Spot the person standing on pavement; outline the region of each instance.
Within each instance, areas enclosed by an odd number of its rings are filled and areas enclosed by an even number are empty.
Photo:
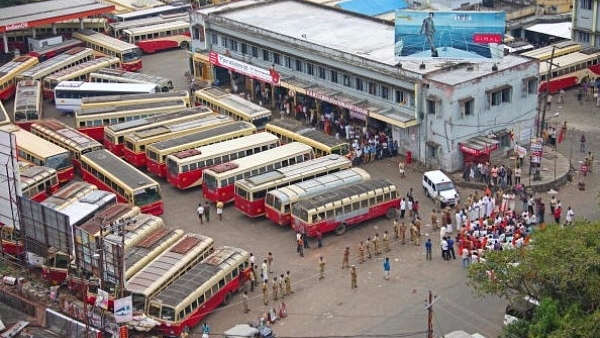
[[[400,217],[402,220],[405,216],[406,208],[406,198],[402,198],[402,200],[400,202]]]
[[[557,205],[555,208],[553,215],[553,216],[555,220],[556,224],[560,224],[560,220],[562,211],[562,209],[561,207]]]
[[[442,258],[445,260],[449,260],[448,250],[448,246],[447,237],[444,236],[440,244],[442,253]]]
[[[321,230],[317,230],[316,236],[317,242],[317,247],[320,248],[322,247],[322,233],[319,231]]]
[[[249,276],[250,282],[250,291],[253,292],[256,284],[256,275],[255,266],[252,262]]]
[[[248,303],[248,296],[247,291],[244,291],[243,296],[243,303],[244,313],[246,313],[250,312],[249,306]]]
[[[323,256],[320,256],[318,265],[319,269],[319,281],[324,280],[325,266],[326,263],[325,262]]]
[[[263,295],[263,299],[264,305],[268,305],[268,281],[267,279],[263,279],[262,288]]]
[[[204,210],[203,204],[199,203],[196,211],[197,213],[198,218],[201,224],[203,224]]]
[[[453,258],[451,259],[456,259],[456,257],[454,247],[454,240],[449,236],[447,239],[448,250],[448,254],[447,255],[449,260],[451,256]]]
[[[208,201],[205,202],[204,212],[204,216],[206,220],[207,224],[210,220],[210,208],[211,210],[210,202]]]
[[[570,205],[567,210],[565,221],[566,220],[565,226],[566,225],[571,226],[574,218],[575,214]]]
[[[365,247],[366,247],[367,252],[367,256],[370,260],[372,257],[372,243],[370,237],[368,237],[366,243]]]
[[[383,263],[384,277],[384,279],[389,280],[391,265],[390,267],[390,262],[388,257],[386,257]]]
[[[343,256],[343,260],[341,268],[349,267],[349,260],[350,252],[350,248],[347,246],[344,251]]]
[[[405,223],[406,222],[401,222],[400,226],[399,227],[399,236],[401,240],[401,243],[404,244],[406,243],[406,233],[407,227]]]
[[[432,260],[432,243],[430,238],[429,237],[426,243],[425,242],[426,256],[426,260]]]
[[[223,220],[222,219],[223,210],[224,204],[223,202],[218,200],[216,203],[216,210],[219,221]]]
[[[291,286],[291,281],[290,272],[289,269],[286,273],[284,283],[285,281],[286,293],[288,295],[289,295],[293,293]]]
[[[279,290],[279,294],[280,294],[282,299],[284,299],[286,295],[285,291],[285,287],[284,280],[285,275],[283,274],[284,273],[280,274],[280,277],[278,281]]]
[[[585,153],[586,143],[586,139],[585,134],[582,134],[580,140],[580,153]]]
[[[405,178],[405,162],[401,160],[400,159],[398,167],[400,178]]]
[[[362,241],[361,240],[358,247],[359,255],[359,264],[362,264],[364,261],[365,263],[365,247]]]
[[[268,252],[267,261],[268,271],[269,273],[273,273],[272,266],[273,260],[273,256],[272,252]]]
[[[389,238],[387,229],[384,233],[382,240],[383,244],[383,248],[384,252],[388,252],[390,251]]]
[[[357,273],[356,269],[354,265],[352,265],[350,273],[351,279],[351,289],[353,289],[357,288]]]
[[[272,284],[272,289],[273,301],[277,301],[278,300],[278,296],[279,284],[276,276],[275,278],[274,276]]]
[[[381,253],[379,238],[378,233],[376,233],[373,239],[374,253],[376,255],[380,255]]]
[[[262,264],[261,267],[261,277],[263,280],[267,279],[268,281],[268,271],[269,273],[268,267],[267,260],[265,259]]]

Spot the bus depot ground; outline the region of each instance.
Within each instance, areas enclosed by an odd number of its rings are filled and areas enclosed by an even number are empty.
[[[214,208],[210,222],[199,225],[195,211],[197,204],[204,203],[199,187],[181,191],[159,178],[153,177],[161,183],[165,210],[163,217],[167,227],[203,234],[214,238],[217,246],[224,245],[238,246],[253,253],[259,263],[272,251],[274,258],[271,279],[289,270],[291,274],[293,294],[284,300],[287,307],[287,317],[277,320],[272,327],[279,337],[369,336],[376,337],[392,336],[424,337],[427,326],[426,298],[430,289],[437,298],[434,305],[433,328],[436,336],[456,330],[480,333],[487,337],[496,337],[501,329],[506,301],[492,297],[478,298],[467,284],[466,272],[461,266],[460,259],[448,261],[441,260],[439,246],[439,234],[433,230],[428,221],[434,203],[424,196],[420,183],[422,173],[418,166],[411,166],[403,180],[397,174],[397,157],[378,161],[362,166],[375,178],[388,178],[397,184],[403,196],[411,187],[421,206],[420,212],[425,225],[420,246],[398,243],[392,236],[391,251],[358,265],[358,243],[378,233],[382,236],[384,231],[391,232],[391,222],[383,217],[352,227],[342,237],[328,234],[323,237],[323,248],[317,248],[315,240],[311,240],[303,258],[296,254],[295,233],[289,228],[280,227],[262,217],[249,219],[231,205],[225,206],[223,220],[218,222]],[[554,103],[548,117],[559,111],[558,121],[567,121],[569,128],[565,142],[559,145],[559,152],[577,168],[584,155],[579,150],[581,133],[585,133],[587,150],[596,154],[600,140],[599,108],[595,106],[594,99],[577,101],[577,90],[567,91],[564,104]],[[212,328],[211,336],[216,336],[238,323],[255,321],[270,308],[280,309],[281,300],[273,302],[269,286],[270,305],[264,307],[260,288],[249,293],[250,313],[244,313],[241,294],[236,295],[228,306],[220,307],[204,319]],[[578,218],[593,220],[600,219],[597,196],[599,178],[598,169],[584,177],[575,172],[574,183],[560,188],[557,194],[564,206],[572,206]],[[184,74],[189,64],[187,53],[180,50],[144,55],[142,72],[172,78],[176,84],[176,89],[189,89]],[[349,269],[341,269],[345,246],[350,246],[352,264],[356,265],[358,273],[358,288],[351,291]],[[63,116],[55,110],[51,102],[45,101],[44,116],[57,118],[70,125],[74,118]],[[325,281],[318,281],[318,260],[322,255],[326,262]],[[430,237],[433,243],[433,261],[426,261],[424,243]],[[391,263],[390,280],[383,279],[383,260],[389,256]],[[587,189],[578,191],[576,181],[584,178]],[[461,195],[465,197],[474,191],[466,188],[458,188]],[[4,103],[8,113],[12,112],[12,100]],[[540,193],[542,198],[549,200],[550,194]],[[192,331],[199,332],[199,326]]]

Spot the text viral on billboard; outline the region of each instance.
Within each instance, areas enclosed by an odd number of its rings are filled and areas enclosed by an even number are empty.
[[[464,59],[499,59],[503,57],[503,41],[505,30],[505,12],[484,12],[462,11],[435,12],[402,10],[397,10],[395,18],[395,45],[394,52],[397,60],[408,59],[421,59],[434,58],[459,60]]]

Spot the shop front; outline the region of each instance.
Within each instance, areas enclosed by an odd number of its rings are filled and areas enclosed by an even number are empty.
[[[471,163],[473,164],[486,163],[490,163],[491,153],[499,148],[500,143],[498,140],[483,136],[478,136],[469,139],[463,142],[459,143],[459,148],[463,155],[463,164]]]

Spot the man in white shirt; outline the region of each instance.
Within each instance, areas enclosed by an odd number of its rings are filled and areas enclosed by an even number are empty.
[[[203,207],[202,203],[199,203],[197,210],[196,209],[197,215],[201,224],[203,224],[204,211],[204,207]]]
[[[571,206],[569,206],[566,215],[566,221],[565,225],[572,225],[572,222],[575,214]]]
[[[444,236],[441,242],[441,244],[442,258],[445,260],[450,260],[448,248],[448,243],[445,236]]]

